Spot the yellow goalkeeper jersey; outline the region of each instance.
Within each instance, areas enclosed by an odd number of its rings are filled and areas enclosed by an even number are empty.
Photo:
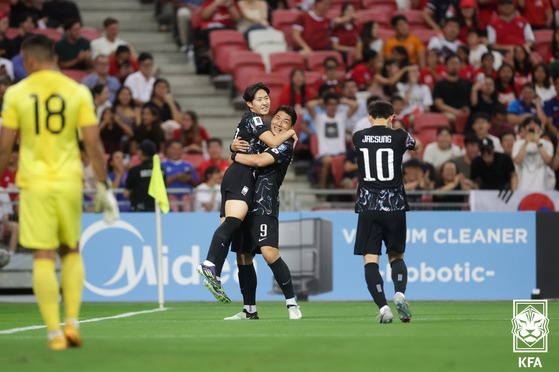
[[[21,137],[20,154],[16,183],[20,189],[58,190],[83,186],[82,172],[77,133],[80,127],[97,125],[97,121],[92,96],[87,87],[76,82],[57,71],[42,70],[32,74],[20,82],[8,88],[5,93],[2,114],[2,125],[20,131]]]

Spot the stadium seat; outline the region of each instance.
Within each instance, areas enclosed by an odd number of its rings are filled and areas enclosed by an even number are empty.
[[[232,52],[243,51],[247,51],[247,43],[242,33],[234,30],[216,30],[209,33],[210,48],[212,49],[214,57],[214,63],[221,73],[225,74],[229,74],[232,72],[230,62],[230,55]]]
[[[300,53],[296,52],[281,52],[279,53],[274,53],[270,54],[270,61],[271,71],[274,72],[281,73],[285,78],[289,78],[291,71],[295,68],[299,68],[306,71],[306,67],[304,59]]]
[[[89,40],[90,41],[100,38],[102,36],[100,31],[94,28],[88,27],[82,27],[80,31],[80,36],[85,38]]]
[[[539,54],[543,61],[547,61],[548,55],[551,49],[551,44],[553,36],[554,31],[550,29],[543,29],[541,30],[535,30],[533,31],[535,39],[534,47],[534,51]]]
[[[392,12],[396,12],[398,10],[398,6],[395,0],[363,0],[363,5],[364,9],[372,9],[373,7],[376,9],[380,6],[385,7],[389,9],[391,9]]]
[[[464,148],[464,135],[462,134],[453,134],[452,137],[452,141],[451,139],[452,144],[454,144],[460,147],[460,148]]]
[[[285,10],[279,9],[272,12],[271,16],[273,29],[274,28],[284,33],[285,39],[289,47],[294,48],[296,47],[292,34],[292,27],[296,22],[303,14],[303,12],[294,10]]]
[[[436,131],[438,127],[445,126],[449,127],[449,121],[446,115],[442,113],[420,113],[415,115],[414,122],[414,129],[415,133],[422,134],[428,131]]]
[[[414,134],[413,136],[421,141],[423,148],[421,152],[421,158],[423,158],[423,153],[426,146],[431,143],[436,141],[436,130],[427,130],[422,133],[418,134]]]
[[[270,89],[269,97],[271,102],[270,109],[270,114],[273,114],[279,106],[279,100],[281,96],[282,90],[286,82],[286,80],[283,74],[277,72],[273,73],[259,72],[255,72],[254,74],[250,75],[249,80],[250,83],[261,81]]]
[[[339,16],[339,11],[346,2],[352,3],[353,4],[355,9],[358,10],[362,9],[361,4],[361,0],[331,0],[331,9],[336,9],[338,10],[338,14]]]
[[[417,36],[422,43],[427,48],[428,45],[432,37],[437,36],[438,32],[434,30],[430,29],[420,28],[415,28],[417,29],[410,30],[410,34]]]
[[[247,85],[254,83],[249,81],[251,75],[257,72],[265,72],[265,66],[260,55],[260,54],[249,51],[240,51],[231,54],[229,59],[230,61],[230,66],[233,73],[234,86],[238,92],[243,92]]]
[[[256,30],[252,31],[248,34],[249,40],[249,48],[253,51],[261,54],[267,71],[271,72],[270,58],[270,54],[278,52],[287,52],[287,45],[284,34],[280,31],[271,29],[266,29],[264,30]]]
[[[181,156],[181,160],[185,161],[191,164],[195,169],[198,174],[198,172],[200,166],[206,159],[203,155],[199,154],[182,154]]]
[[[407,18],[409,25],[410,32],[414,29],[422,28],[425,29],[430,29],[429,25],[424,21],[421,10],[409,10],[405,11],[400,11],[395,14],[395,15],[399,14],[403,15]]]
[[[191,14],[191,26],[192,30],[197,30],[200,26],[202,22],[202,13],[201,9],[197,9],[199,10],[192,11]]]
[[[309,71],[314,71],[324,74],[323,61],[328,57],[334,57],[338,62],[338,72],[342,74],[342,76],[345,75],[346,71],[344,62],[340,53],[336,51],[313,51],[308,55],[307,60],[307,67]]]
[[[87,71],[77,70],[67,69],[63,69],[65,70],[61,70],[62,73],[68,77],[69,77],[79,83],[83,80],[83,78],[89,74]]]
[[[40,29],[42,28],[38,28],[33,31],[34,34],[41,34],[46,36],[50,39],[56,42],[63,38],[63,33],[56,29],[50,28]]]
[[[310,150],[313,157],[314,158],[316,159],[318,154],[319,148],[318,143],[318,139],[316,135],[312,135],[311,137],[310,135]]]
[[[391,28],[390,21],[392,12],[387,9],[378,9],[367,9],[361,10],[357,12],[358,19],[357,20],[357,25],[361,26],[368,22],[373,21],[377,22],[381,28]]]
[[[10,2],[6,2],[2,1],[4,2],[0,2],[0,12],[7,16],[8,15],[10,14]]]
[[[311,90],[313,96],[317,94],[319,92],[316,92],[314,88],[318,81],[322,79],[322,74],[319,73],[314,71],[306,71],[305,74],[305,83]]]
[[[8,28],[8,29],[5,36],[6,36],[7,39],[12,39],[18,36],[19,34],[19,29],[17,28]]]
[[[341,189],[343,188],[341,184],[341,181],[343,177],[344,171],[344,169],[345,155],[337,155],[332,157],[332,163],[331,165],[332,173],[334,177],[336,188]]]
[[[454,128],[455,133],[459,134],[463,134],[465,128],[468,120],[469,118],[469,114],[460,114],[456,116]]]
[[[395,36],[395,32],[393,29],[383,28],[379,28],[379,38],[385,41],[386,40],[394,36]]]

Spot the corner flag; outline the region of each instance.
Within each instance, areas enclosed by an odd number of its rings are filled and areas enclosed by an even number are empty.
[[[161,171],[160,160],[159,156],[157,154],[153,156],[153,168],[148,191],[148,194],[153,197],[163,213],[168,213],[170,208],[164,181],[163,176]]]

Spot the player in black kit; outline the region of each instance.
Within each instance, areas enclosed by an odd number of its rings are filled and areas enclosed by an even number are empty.
[[[222,203],[221,208],[221,224],[215,232],[213,236],[206,260],[196,270],[205,278],[204,285],[218,300],[224,303],[230,302],[221,285],[220,274],[232,240],[234,235],[238,230],[248,211],[254,189],[254,169],[239,163],[233,163],[226,171],[221,186]],[[234,135],[234,139],[240,137],[249,143],[247,154],[257,154],[260,149],[259,140],[273,148],[277,147],[290,138],[297,139],[295,131],[291,129],[276,136],[271,133],[263,122],[263,117],[268,115],[270,107],[269,88],[260,82],[248,86],[245,90],[243,97],[250,111],[243,115]]]
[[[407,282],[407,268],[403,259],[405,250],[406,236],[406,217],[405,212],[409,209],[403,184],[402,165],[402,157],[405,152],[416,148],[416,141],[405,131],[401,129],[395,130],[391,128],[394,112],[392,105],[384,101],[375,101],[369,107],[369,120],[372,127],[356,132],[352,138],[357,156],[359,183],[355,211],[359,214],[354,253],[364,257],[366,283],[371,294],[380,311],[378,318],[379,323],[392,323],[393,316],[384,294],[383,281],[379,271],[379,259],[382,241],[384,241],[391,266],[395,291],[394,300],[401,322],[411,321],[411,313],[404,295]]]
[[[275,148],[268,147],[261,154],[253,155],[238,153],[233,153],[232,158],[235,162],[258,168],[252,205],[248,215],[243,224],[242,234],[234,239],[232,245],[232,251],[237,253],[239,283],[244,302],[244,309],[240,312],[224,320],[247,320],[259,318],[256,309],[256,295],[257,277],[253,264],[254,254],[261,253],[271,269],[276,280],[284,294],[290,319],[299,319],[303,316],[296,302],[289,268],[280,256],[278,247],[279,233],[279,190],[293,156],[293,144],[291,139]],[[280,106],[272,118],[271,131],[277,136],[291,129],[298,118],[293,106]]]

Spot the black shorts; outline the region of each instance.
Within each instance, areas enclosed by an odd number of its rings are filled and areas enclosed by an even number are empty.
[[[354,252],[355,255],[361,255],[370,254],[381,255],[381,251],[382,241],[384,241],[386,246],[387,251],[392,250],[401,253],[405,253],[406,233],[407,235],[406,224],[406,218],[405,211],[394,211],[390,212],[374,211],[368,211],[359,213]]]
[[[252,200],[254,189],[254,180],[252,168],[243,165],[239,163],[233,163],[225,172],[221,186],[221,197],[222,197],[220,214],[221,218],[225,216],[225,204],[227,200],[242,200],[250,207]]]
[[[243,222],[239,234],[236,235],[232,242],[231,249],[232,252],[240,253],[261,254],[260,246],[269,246],[278,248],[279,234],[279,223],[277,217],[256,215],[254,216],[247,216]]]

